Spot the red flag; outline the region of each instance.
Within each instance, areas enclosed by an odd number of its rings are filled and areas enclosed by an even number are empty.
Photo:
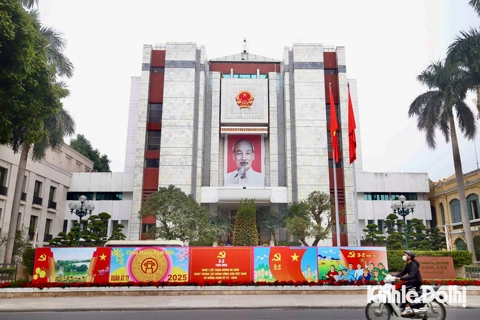
[[[356,137],[355,132],[356,126],[353,108],[352,100],[351,100],[349,84],[348,87],[348,123],[349,145],[349,150],[350,164],[352,164],[356,159]]]
[[[330,105],[330,128],[331,142],[334,162],[337,163],[339,159],[338,140],[337,132],[339,127],[338,128],[338,124],[336,112],[334,100],[332,91],[331,84],[329,85]]]

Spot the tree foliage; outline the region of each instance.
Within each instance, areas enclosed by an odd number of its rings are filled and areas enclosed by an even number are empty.
[[[10,144],[16,152],[26,140],[31,143],[39,141],[44,131],[44,119],[51,115],[59,112],[62,106],[60,100],[65,94],[62,86],[58,84],[55,77],[56,73],[56,67],[50,64],[47,48],[49,44],[47,40],[40,31],[41,26],[32,16],[27,13],[18,0],[5,0],[0,3],[0,82],[0,101],[2,102],[0,116],[0,144]]]
[[[198,241],[204,237],[209,230],[210,213],[208,209],[198,204],[191,195],[187,195],[179,188],[172,185],[168,187],[162,187],[156,192],[151,194],[144,203],[140,212],[140,218],[152,216],[156,218],[157,224],[155,230],[157,238],[168,240],[179,240],[191,242]]]
[[[239,208],[237,212],[236,217],[234,228],[234,233],[233,246],[258,246],[258,236],[256,224],[256,214],[255,203],[254,199],[242,199]]]
[[[108,225],[111,218],[111,215],[105,212],[103,212],[96,215],[91,215],[86,219],[82,221],[82,229],[80,232],[80,246],[89,247],[94,247],[103,246],[108,240],[123,240],[127,237],[122,232],[124,225],[122,224],[116,224],[112,231],[111,237],[107,237]],[[76,247],[78,244],[78,239],[79,223],[75,222],[69,232],[60,232],[56,237],[49,241],[50,245],[56,247]]]
[[[77,151],[94,162],[93,170],[99,172],[109,172],[111,171],[109,166],[110,160],[107,155],[101,155],[98,149],[94,149],[91,144],[89,140],[87,140],[85,136],[81,134],[77,134],[77,138],[70,140],[70,146]]]
[[[382,231],[378,230],[378,226],[379,225],[371,223],[373,224],[368,224],[365,229],[362,230],[365,232],[365,241],[369,243],[372,243],[373,246],[379,245],[383,245],[385,241],[386,237],[384,236]]]
[[[333,200],[330,194],[318,191],[314,191],[309,194],[308,198],[297,203],[289,203],[286,208],[284,221],[288,232],[297,237],[303,245],[308,246],[307,238],[313,238],[312,246],[317,246],[319,241],[330,238],[334,221],[332,218],[334,211]]]

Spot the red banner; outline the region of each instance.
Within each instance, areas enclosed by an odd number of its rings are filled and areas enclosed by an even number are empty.
[[[306,250],[307,249],[302,249],[286,247],[271,247],[269,257],[270,270],[272,274],[277,281],[304,281],[306,280],[303,274],[302,275],[301,264],[302,258]]]
[[[34,268],[33,277],[33,283],[40,284],[38,283],[55,282],[55,265],[52,252],[50,248],[37,248],[36,251]]]
[[[238,282],[245,281],[252,281],[252,247],[190,247],[190,281],[195,282],[234,281]]]

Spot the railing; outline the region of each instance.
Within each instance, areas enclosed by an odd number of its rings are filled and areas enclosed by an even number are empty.
[[[41,197],[35,196],[34,195],[32,203],[36,205],[38,205],[42,206],[43,200]]]
[[[50,234],[45,234],[44,236],[44,240],[42,241],[46,242],[50,242],[48,241],[52,240],[53,236]]]
[[[475,279],[480,279],[480,266],[466,266],[465,269],[465,274],[466,278]]]
[[[4,186],[0,186],[0,195],[2,195],[7,196],[8,188]]]
[[[52,201],[48,201],[48,208],[52,209],[56,209],[56,207],[57,203]]]
[[[17,269],[17,265],[15,264],[0,264],[0,283],[5,282],[11,282],[16,280]]]
[[[26,196],[28,195],[24,192],[22,192],[21,196],[21,200],[24,201],[26,201]]]

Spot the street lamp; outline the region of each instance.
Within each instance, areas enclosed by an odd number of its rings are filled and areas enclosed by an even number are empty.
[[[391,207],[394,213],[399,215],[403,217],[404,225],[404,229],[406,245],[406,250],[408,250],[408,234],[406,224],[406,216],[411,213],[413,214],[415,205],[415,203],[411,201],[407,203],[405,202],[407,198],[403,195],[401,195],[398,199],[399,201],[392,203]]]
[[[83,195],[81,195],[78,202],[71,202],[68,206],[72,215],[74,212],[79,218],[79,224],[78,241],[77,246],[80,247],[81,228],[82,224],[81,225],[82,219],[83,217],[89,214],[91,214],[95,207],[94,205],[89,203],[88,200],[86,203],[86,197]]]

